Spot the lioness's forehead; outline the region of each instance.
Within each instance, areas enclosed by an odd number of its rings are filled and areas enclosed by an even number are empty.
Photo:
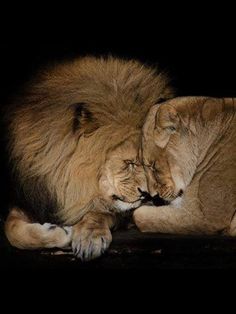
[[[180,114],[186,115],[187,114],[193,115],[194,113],[198,113],[199,109],[199,107],[203,105],[208,99],[211,99],[209,97],[193,96],[190,96],[186,97],[177,97],[167,101],[162,105],[169,105],[174,107],[178,112]]]
[[[157,156],[157,152],[152,151],[147,148],[148,149],[143,150],[142,156],[141,160],[144,165],[149,165],[151,164],[156,160]]]
[[[158,150],[156,146],[153,138],[151,138],[147,141],[143,141],[141,147],[140,145],[139,154],[139,158],[142,162],[144,164],[150,164],[156,159],[157,151]]]

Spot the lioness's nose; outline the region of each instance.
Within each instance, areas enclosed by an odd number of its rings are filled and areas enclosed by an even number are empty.
[[[161,197],[157,194],[158,195],[155,195],[152,199],[154,205],[157,206],[162,206],[170,204],[168,203],[170,202],[163,200],[165,199],[159,198]]]
[[[158,193],[158,191],[156,185],[157,184],[152,184],[154,185],[149,185],[149,194],[152,196],[150,197],[155,197]]]

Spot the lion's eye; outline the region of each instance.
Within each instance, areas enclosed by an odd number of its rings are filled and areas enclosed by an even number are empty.
[[[172,133],[176,131],[176,128],[173,126],[169,126],[165,128],[167,130],[172,132]]]
[[[128,168],[132,170],[137,168],[138,165],[133,161],[131,160],[125,160],[125,163]]]

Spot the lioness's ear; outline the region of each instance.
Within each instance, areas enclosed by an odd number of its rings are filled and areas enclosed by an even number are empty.
[[[176,110],[173,106],[166,104],[162,104],[164,105],[160,105],[157,111],[156,115],[155,124],[155,128],[160,128],[165,129],[168,131],[174,131],[178,128],[179,122],[179,118],[178,114]]]
[[[209,98],[203,103],[202,110],[202,114],[203,122],[207,123],[208,122],[215,119],[218,114],[222,112],[224,103],[224,99],[217,99]]]
[[[73,132],[79,131],[84,134],[88,135],[95,131],[95,130],[99,128],[99,124],[98,122],[93,115],[89,110],[87,105],[84,103],[77,103],[73,105],[74,113],[73,126]]]
[[[154,136],[154,140],[156,145],[161,148],[165,148],[167,144],[169,141],[171,134],[176,132],[179,122],[179,118],[177,112],[175,108],[169,105],[163,104],[165,105],[160,105],[156,113],[155,121]]]

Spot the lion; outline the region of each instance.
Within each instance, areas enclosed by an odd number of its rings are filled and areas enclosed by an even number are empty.
[[[234,98],[226,98],[220,99],[205,97],[179,97],[165,102],[159,106],[153,106],[150,110],[144,123],[142,144],[143,150],[143,162],[147,173],[149,190],[152,196],[158,194],[170,203],[165,206],[142,206],[134,211],[134,220],[139,229],[144,232],[153,232],[175,234],[195,234],[206,235],[221,234],[229,236],[236,236],[236,103]]]
[[[139,157],[142,127],[148,111],[154,104],[162,99],[170,99],[173,95],[173,91],[165,74],[134,60],[126,60],[110,57],[105,58],[83,57],[72,61],[57,65],[41,72],[26,88],[24,92],[10,108],[7,113],[8,143],[9,158],[12,171],[13,183],[16,192],[5,225],[5,233],[11,245],[23,249],[50,248],[54,247],[63,248],[71,245],[74,254],[81,260],[89,260],[100,256],[109,246],[112,240],[111,229],[117,224],[117,220],[121,214],[140,206],[147,190],[146,176]]]

